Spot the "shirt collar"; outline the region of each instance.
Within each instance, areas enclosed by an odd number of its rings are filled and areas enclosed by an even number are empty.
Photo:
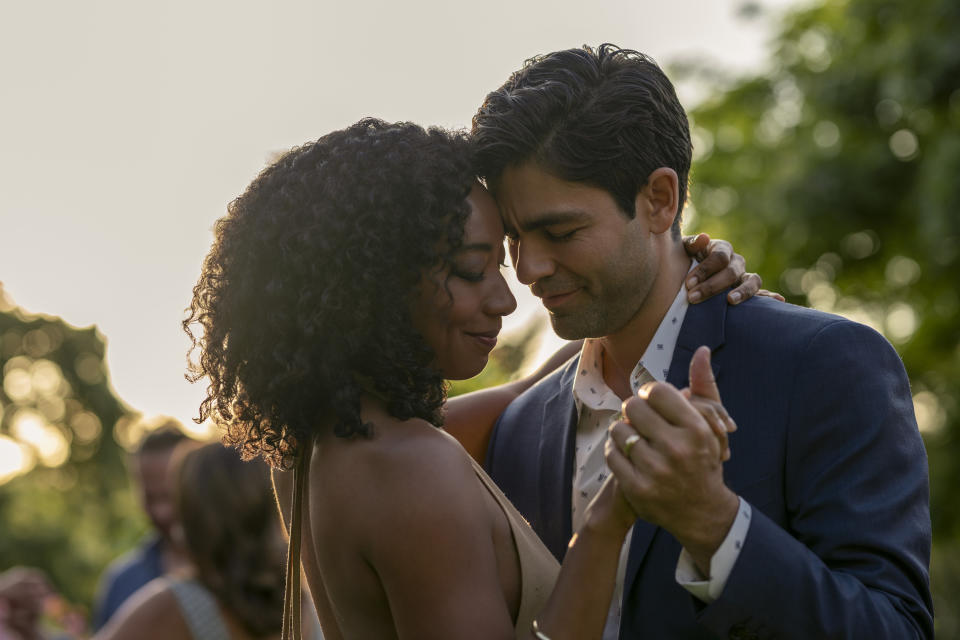
[[[658,381],[666,381],[674,350],[689,303],[687,299],[685,286],[682,284],[667,312],[658,327],[649,345],[631,373],[630,378],[632,391],[636,393],[639,387],[639,378],[644,368]],[[581,351],[580,364],[574,379],[573,391],[578,417],[583,405],[595,409],[606,409],[619,410],[621,401],[606,384],[603,378],[602,369],[603,348],[599,338],[586,338]],[[692,270],[698,263],[693,259],[690,269]]]

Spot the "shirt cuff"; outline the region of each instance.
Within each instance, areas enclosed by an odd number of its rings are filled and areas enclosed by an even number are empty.
[[[675,581],[700,600],[708,604],[719,598],[738,558],[749,529],[752,511],[749,503],[740,498],[737,516],[726,537],[712,557],[710,563],[710,574],[709,578],[703,576],[686,549],[682,549],[676,568]]]

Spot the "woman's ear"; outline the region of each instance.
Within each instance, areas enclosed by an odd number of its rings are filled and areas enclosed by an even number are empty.
[[[645,213],[648,217],[650,232],[659,234],[670,230],[676,217],[679,199],[678,178],[677,174],[672,168],[662,167],[653,171],[649,176],[647,182],[637,195],[636,210],[638,215]]]

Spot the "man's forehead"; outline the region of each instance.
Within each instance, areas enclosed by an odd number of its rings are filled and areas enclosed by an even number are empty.
[[[498,181],[494,195],[500,208],[506,228],[523,231],[532,226],[537,227],[588,219],[596,209],[608,207],[613,198],[604,190],[587,183],[568,181],[556,176],[534,163],[527,163],[506,169]]]
[[[585,223],[589,221],[592,217],[590,213],[581,209],[571,208],[573,209],[545,211],[541,213],[530,216],[519,222],[518,229],[523,232],[530,232],[541,228],[574,224]]]

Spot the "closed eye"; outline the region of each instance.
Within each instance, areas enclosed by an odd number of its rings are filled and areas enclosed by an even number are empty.
[[[452,272],[452,275],[465,281],[475,283],[483,281],[485,276],[484,272],[477,272],[461,271],[457,270]]]
[[[556,242],[563,242],[572,239],[574,236],[581,228],[576,228],[571,230],[553,231],[546,229],[543,230],[544,235],[551,241]]]

